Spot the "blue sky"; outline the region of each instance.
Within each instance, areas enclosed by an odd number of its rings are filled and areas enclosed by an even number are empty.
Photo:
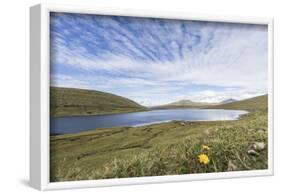
[[[164,104],[184,99],[203,102],[218,102],[230,98],[243,99],[267,93],[267,26],[259,25],[190,21],[112,16],[105,16],[63,13],[52,13],[50,26],[51,34],[51,85],[56,86],[99,90],[112,93],[126,97],[146,106]]]

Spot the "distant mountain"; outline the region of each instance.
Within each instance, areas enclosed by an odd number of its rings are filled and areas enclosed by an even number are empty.
[[[228,99],[227,99],[220,102],[220,104],[223,104],[235,102],[239,101],[232,98]]]
[[[218,105],[218,103],[212,103],[198,102],[194,102],[190,100],[180,100],[178,101],[164,105],[154,106],[149,108],[156,109],[164,109],[181,108],[204,108],[215,105]]]
[[[109,114],[143,111],[148,110],[148,108],[144,107],[133,101],[127,98],[104,92],[99,91],[69,88],[51,87],[50,92],[51,116],[55,117],[62,116],[94,115]]]
[[[268,108],[268,95],[261,95],[263,96],[259,96],[248,99],[243,100],[239,101],[222,104],[217,105],[209,107],[207,108],[222,109],[233,109],[250,110],[263,110]]]
[[[169,105],[181,106],[192,105],[199,104],[194,102],[193,102],[190,100],[182,100],[178,101],[168,104]]]

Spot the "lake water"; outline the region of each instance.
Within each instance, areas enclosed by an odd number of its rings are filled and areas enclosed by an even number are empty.
[[[239,110],[233,110],[211,109],[167,109],[163,110],[154,110],[142,112],[138,112],[121,114],[101,115],[93,116],[73,116],[67,117],[51,118],[50,128],[51,134],[60,134],[75,133],[83,131],[88,130],[99,128],[115,127],[120,126],[138,126],[170,121],[173,120],[196,121],[209,121],[232,120],[236,120],[242,115],[247,113],[247,111]]]

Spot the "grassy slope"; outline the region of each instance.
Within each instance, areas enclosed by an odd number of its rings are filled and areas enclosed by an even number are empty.
[[[165,109],[182,108],[205,108],[209,106],[216,105],[212,103],[207,103],[195,102],[188,100],[182,100],[168,104],[159,106],[150,107],[153,109]]]
[[[58,116],[63,116],[86,115],[96,115],[105,114],[124,113],[128,112],[143,111],[148,109],[129,99],[112,94],[107,93],[98,91],[66,88],[51,87],[51,93],[50,91],[51,99],[51,115],[55,117]]]
[[[234,164],[237,170],[267,169],[267,148],[259,152],[259,156],[252,156],[247,153],[254,141],[263,142],[267,145],[267,111],[266,96],[241,102],[240,106],[251,111],[249,114],[242,116],[240,120],[234,121],[204,122],[189,122],[183,127],[180,122],[175,121],[171,122],[139,127],[121,127],[105,129],[100,129],[76,134],[62,135],[51,137],[51,181],[59,181],[129,177],[181,174],[227,171],[230,163]],[[198,154],[205,153],[210,157],[210,163],[206,165],[198,163]],[[201,145],[208,145],[211,150],[203,150]],[[230,106],[238,108],[240,104],[236,103]],[[259,103],[254,102],[258,99]]]
[[[218,105],[211,106],[208,108],[227,109],[235,109],[252,110],[256,110],[265,109],[263,108],[267,107],[268,97],[268,95],[262,95],[264,96],[253,97],[255,98],[248,99],[241,101],[240,101],[229,103]]]

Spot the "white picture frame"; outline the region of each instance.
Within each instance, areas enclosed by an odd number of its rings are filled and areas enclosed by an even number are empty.
[[[135,10],[117,9],[90,7],[62,5],[40,4],[30,8],[30,75],[31,73],[30,82],[31,91],[30,108],[31,112],[30,131],[30,185],[35,188],[41,190],[47,190],[92,187],[99,187],[121,185],[143,184],[160,183],[182,181],[187,181],[244,177],[263,176],[273,175],[273,107],[273,18],[253,18],[239,17],[219,16],[181,13]],[[263,24],[268,25],[268,96],[269,94],[268,103],[269,108],[268,115],[269,122],[268,127],[268,169],[264,170],[241,171],[200,174],[177,175],[130,178],[96,180],[61,182],[50,182],[49,179],[49,137],[49,101],[50,73],[49,69],[50,65],[49,46],[49,28],[50,12],[59,12],[80,13],[108,15],[127,16],[133,16],[159,18],[177,19],[236,23]]]

